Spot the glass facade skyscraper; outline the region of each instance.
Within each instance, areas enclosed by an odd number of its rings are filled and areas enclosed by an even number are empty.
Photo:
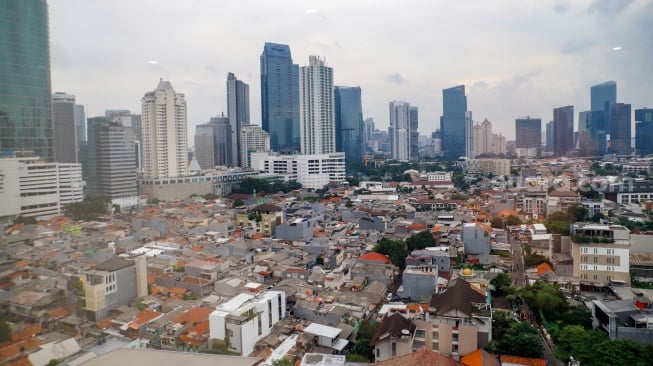
[[[553,123],[553,141],[554,151],[557,156],[564,156],[574,148],[574,128],[573,124],[574,120],[574,106],[566,106],[553,109],[554,118]]]
[[[591,111],[589,131],[594,145],[597,149],[596,153],[600,155],[607,151],[607,140],[611,130],[610,123],[610,107],[615,104],[617,99],[616,82],[612,81],[608,81],[603,83],[591,86],[590,90],[591,98]]]
[[[334,90],[336,147],[336,152],[345,152],[346,169],[348,173],[354,172],[362,160],[363,144],[363,135],[362,131],[363,123],[361,93],[360,87],[335,86]]]
[[[616,103],[611,106],[610,113],[610,143],[608,151],[618,155],[629,155],[632,153],[631,134],[631,105],[623,103]]]
[[[464,85],[461,85],[443,90],[443,114],[440,120],[440,129],[442,136],[442,154],[445,159],[456,160],[461,157],[467,156],[467,147],[471,141],[468,141],[468,134],[471,134],[471,115],[467,110],[467,102]]]
[[[269,42],[265,44],[263,52],[260,57],[261,87],[261,98],[262,128],[270,134],[270,141],[271,149],[275,151],[300,151],[300,145],[299,85],[299,68],[297,64],[293,64],[289,46]]]
[[[642,155],[653,154],[653,109],[649,108],[643,108],[641,109],[636,109],[635,113],[636,145],[637,153]]]
[[[519,156],[528,157],[539,157],[541,152],[541,145],[542,141],[541,136],[542,131],[541,128],[541,119],[526,117],[516,119],[515,123],[516,141],[516,151]]]
[[[231,136],[232,154],[231,166],[243,166],[240,160],[240,153],[241,149],[240,142],[240,136],[241,126],[250,124],[249,105],[249,85],[237,79],[233,73],[228,73],[227,82],[228,116],[230,121],[232,137]]]
[[[0,151],[31,150],[44,160],[54,160],[54,143],[51,104],[51,93],[48,8],[46,0],[1,0],[0,5]]]

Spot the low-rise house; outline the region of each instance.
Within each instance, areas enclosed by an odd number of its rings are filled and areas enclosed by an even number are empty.
[[[137,297],[137,278],[136,267],[133,261],[126,260],[120,257],[116,257],[99,264],[92,270],[86,272],[85,285],[86,306],[85,308],[87,316],[89,320],[98,321],[106,317],[112,309],[128,304]]]
[[[26,318],[31,318],[34,320],[39,320],[44,317],[47,317],[48,310],[51,310],[63,305],[65,300],[64,291],[60,289],[49,289],[46,291],[39,292],[33,291],[23,291],[10,298],[9,303],[9,313]]]
[[[462,242],[463,240],[465,254],[489,254],[491,247],[491,228],[484,224],[476,223],[467,223],[463,225],[462,234]]]
[[[413,352],[413,342],[417,328],[413,321],[405,317],[398,313],[394,313],[391,315],[386,315],[377,329],[375,334],[370,342],[370,346],[374,347],[374,351],[375,361],[378,362],[409,354]]]
[[[312,346],[317,348],[322,347],[330,349],[333,352],[338,353],[342,352],[349,342],[341,337],[343,330],[339,328],[316,323],[312,323],[302,330],[303,332]]]

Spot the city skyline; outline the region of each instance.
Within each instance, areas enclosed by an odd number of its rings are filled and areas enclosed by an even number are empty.
[[[512,123],[516,117],[528,115],[550,121],[554,106],[573,105],[577,111],[590,110],[589,86],[612,79],[619,84],[619,102],[630,103],[634,109],[648,106],[653,92],[653,82],[641,82],[651,50],[651,36],[646,21],[653,12],[653,4],[643,1],[623,2],[546,2],[539,4],[510,4],[511,12],[505,12],[500,4],[450,4],[445,9],[441,3],[397,8],[400,4],[338,3],[317,2],[299,6],[288,2],[222,4],[165,2],[155,9],[145,4],[121,3],[117,4],[50,0],[50,11],[53,90],[64,90],[78,97],[78,102],[87,106],[89,116],[100,115],[105,108],[137,109],[142,90],[159,78],[170,80],[188,96],[189,130],[228,109],[224,86],[229,71],[251,86],[251,123],[260,124],[260,103],[259,56],[264,42],[276,42],[289,45],[294,58],[302,66],[311,54],[322,54],[336,71],[335,85],[360,86],[363,92],[363,118],[375,118],[377,129],[388,127],[387,103],[392,100],[409,100],[420,109],[420,134],[428,135],[437,128],[441,111],[441,90],[452,85],[466,85],[469,110],[474,111],[475,122],[488,118],[510,140],[516,135]],[[411,19],[409,29],[385,28],[390,19],[402,20]],[[469,25],[451,34],[452,20],[464,15]],[[235,21],[252,25],[235,37],[228,29],[241,29],[230,25]],[[147,42],[147,28],[159,29],[161,41]],[[283,24],[264,16],[269,13],[285,13]],[[172,41],[184,37],[173,50],[158,43]],[[225,22],[215,23],[216,14],[224,15]],[[65,22],[71,15],[80,22]],[[456,57],[463,54],[480,55],[476,57]],[[131,57],[118,57],[122,50]],[[142,19],[146,11],[155,13]],[[100,20],[93,14],[103,14]]]

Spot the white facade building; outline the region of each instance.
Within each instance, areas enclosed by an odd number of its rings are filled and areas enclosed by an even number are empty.
[[[188,159],[187,126],[186,103],[184,94],[176,93],[170,82],[161,80],[154,91],[146,93],[142,100],[142,121],[141,119],[143,158],[143,173],[146,178],[156,178],[179,177],[187,175]]]
[[[300,92],[300,130],[301,152],[305,154],[319,154],[335,152],[335,124],[333,74],[333,68],[326,66],[325,60],[315,56],[309,56],[309,65],[300,68],[299,88]]]
[[[571,250],[573,261],[573,276],[579,279],[582,284],[591,284],[597,286],[608,286],[613,281],[620,281],[628,285],[630,284],[630,232],[626,227],[619,225],[604,225],[589,223],[575,223],[571,228],[572,239]]]
[[[244,356],[251,354],[257,341],[269,335],[274,324],[286,317],[286,302],[285,291],[267,291],[260,293],[241,293],[230,300],[218,306],[209,316],[210,336],[211,340],[220,340],[225,342],[229,351]]]
[[[266,173],[275,174],[284,176],[286,181],[295,180],[301,184],[304,188],[319,189],[331,182],[340,182],[344,181],[346,177],[345,168],[345,153],[341,152],[326,154],[298,155],[287,155],[268,152],[255,152],[250,155],[252,169]]]
[[[241,163],[243,167],[251,167],[250,153],[255,152],[270,151],[270,134],[257,125],[245,125],[241,126],[240,139],[240,145]]]
[[[82,201],[84,197],[81,164],[45,162],[40,161],[38,157],[32,156],[28,157],[14,157],[0,158],[0,202],[0,221],[7,222],[20,215],[40,219],[47,219],[62,214],[64,206],[70,203]]]
[[[401,101],[390,101],[389,106],[390,124],[388,132],[390,136],[392,152],[392,158],[401,161],[408,161],[410,158],[410,109],[411,107],[409,103]]]

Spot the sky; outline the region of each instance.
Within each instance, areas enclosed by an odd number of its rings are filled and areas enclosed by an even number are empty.
[[[127,109],[140,114],[142,96],[156,87],[160,78],[170,81],[177,92],[186,94],[189,142],[192,146],[195,125],[208,122],[209,117],[226,113],[226,80],[228,71],[250,85],[251,124],[260,124],[260,56],[265,42],[289,44],[294,63],[306,66],[310,55],[322,56],[334,70],[334,85],[361,86],[364,118],[373,118],[379,130],[388,127],[388,103],[393,100],[406,101],[419,108],[419,132],[428,135],[439,127],[439,118],[442,113],[442,89],[462,84],[466,86],[468,105],[475,123],[486,118],[492,122],[494,130],[514,139],[514,119],[525,116],[542,118],[543,124],[551,120],[554,107],[573,105],[577,124],[578,112],[590,109],[590,85],[610,80],[617,81],[617,102],[631,103],[634,108],[653,107],[653,0],[465,0],[273,0],[49,0],[52,79],[52,90],[76,95],[77,103],[86,105],[89,117],[103,115],[105,109]]]

